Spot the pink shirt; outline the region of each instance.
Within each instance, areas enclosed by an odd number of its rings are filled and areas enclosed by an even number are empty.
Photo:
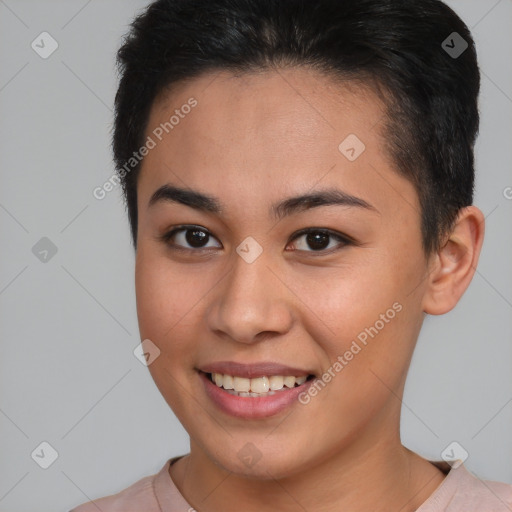
[[[432,462],[447,475],[441,484],[416,512],[512,512],[512,485],[490,481],[483,481],[471,474],[462,464],[456,468],[451,468],[446,462]],[[193,512],[194,510],[187,502],[175,485],[168,472],[170,464],[182,457],[178,456],[168,460],[159,472],[153,475],[144,477],[119,493],[98,499],[93,502],[84,503],[69,512],[136,512]]]

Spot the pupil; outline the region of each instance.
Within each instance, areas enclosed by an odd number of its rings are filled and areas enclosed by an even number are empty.
[[[197,247],[201,247],[203,242],[208,242],[209,235],[203,231],[199,230],[187,230],[186,235],[186,239],[188,243],[192,246]]]
[[[328,246],[329,234],[323,233],[309,233],[307,236],[307,242],[312,249],[317,250],[323,249]]]

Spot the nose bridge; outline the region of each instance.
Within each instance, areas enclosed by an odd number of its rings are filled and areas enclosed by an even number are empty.
[[[287,331],[291,324],[291,313],[287,305],[285,290],[270,268],[271,264],[268,256],[261,251],[256,256],[255,247],[250,240],[246,244],[242,243],[237,249],[237,254],[233,256],[233,265],[231,270],[223,281],[225,285],[215,299],[215,305],[210,312],[209,325],[212,330],[225,332],[233,340],[244,343],[251,343],[257,341],[258,334],[262,332],[282,333]]]

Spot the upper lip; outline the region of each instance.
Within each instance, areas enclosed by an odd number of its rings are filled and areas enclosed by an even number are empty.
[[[263,376],[270,376],[274,375],[285,376],[300,376],[313,374],[310,371],[292,367],[273,362],[267,362],[267,361],[248,364],[229,361],[221,361],[219,362],[211,363],[200,367],[199,370],[205,373],[217,373],[248,378],[255,378]]]

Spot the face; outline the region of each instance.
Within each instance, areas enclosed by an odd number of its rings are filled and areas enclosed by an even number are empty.
[[[419,205],[414,186],[398,174],[385,150],[382,132],[383,105],[369,89],[338,83],[309,70],[298,68],[239,76],[225,72],[205,75],[160,97],[153,105],[146,134],[154,142],[144,159],[138,183],[138,229],[136,267],[137,312],[142,340],[149,339],[161,352],[148,367],[157,386],[191,437],[194,450],[228,471],[262,478],[286,476],[329,460],[341,452],[362,453],[398,439],[400,400],[405,376],[423,318],[422,299],[427,262],[422,250]]]

